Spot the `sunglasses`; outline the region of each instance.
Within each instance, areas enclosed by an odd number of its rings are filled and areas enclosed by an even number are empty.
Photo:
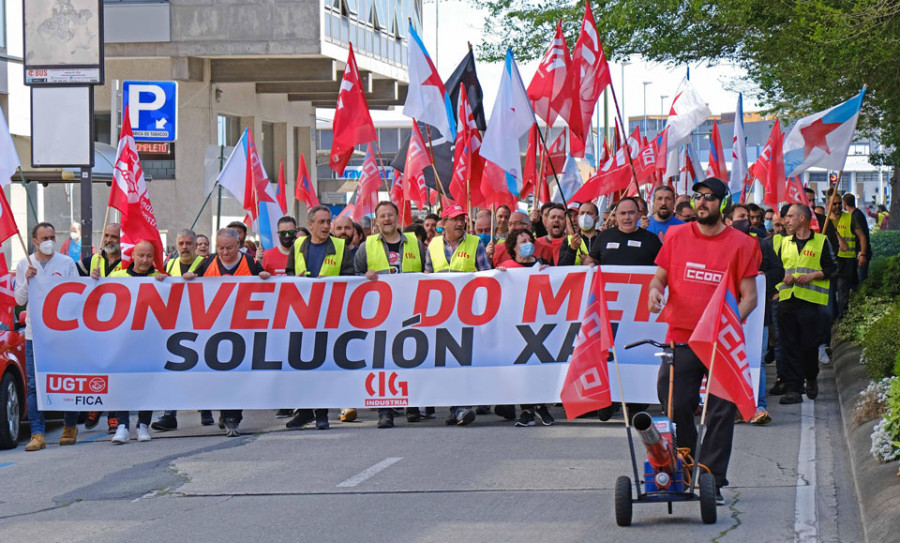
[[[296,234],[296,230],[286,230],[284,231],[279,231],[277,232],[279,236],[292,236]]]
[[[692,195],[692,199],[695,200],[703,199],[710,202],[721,199],[714,193],[704,193],[694,192]]]

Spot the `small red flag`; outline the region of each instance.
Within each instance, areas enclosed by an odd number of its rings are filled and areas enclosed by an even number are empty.
[[[371,144],[369,144],[363,165],[359,183],[357,190],[357,198],[355,203],[355,207],[351,214],[351,218],[356,222],[360,222],[363,216],[374,213],[376,207],[378,203],[378,191],[382,184],[381,176],[381,172],[377,165]]]
[[[15,219],[4,192],[0,186],[0,242],[4,241],[19,232]]]
[[[551,43],[526,90],[532,103],[535,114],[541,118],[548,126],[552,126],[558,116],[569,117],[573,102],[574,94],[571,89],[571,79],[567,76],[571,63],[571,56],[561,26],[561,19],[557,26],[556,33]]]
[[[714,121],[711,136],[711,143],[708,158],[708,167],[706,173],[707,177],[716,177],[723,180],[729,177],[723,149],[721,136],[719,131],[718,124]]]
[[[297,177],[295,191],[295,199],[304,202],[308,209],[320,205],[314,187],[312,186],[308,170],[303,153],[301,151],[298,167]]]
[[[614,342],[606,302],[602,274],[598,266],[591,283],[591,290],[581,327],[575,340],[573,352],[560,396],[567,418],[573,419],[587,412],[603,408],[611,405],[610,386],[607,361]]]
[[[280,161],[280,166],[278,180],[276,188],[276,196],[283,215],[287,214],[286,185],[284,173],[284,168],[283,157]]]
[[[769,206],[776,208],[779,203],[785,200],[786,179],[783,148],[784,140],[784,135],[780,126],[780,120],[776,119],[769,137],[767,145],[771,150],[768,166],[766,170],[766,176],[763,180],[765,184],[765,190],[764,203]]]
[[[715,364],[708,382],[710,393],[725,400],[735,403],[744,420],[750,420],[756,412],[756,400],[753,391],[744,335],[738,308],[738,302],[727,279],[732,276],[729,269],[720,282],[696,326],[688,342],[690,347],[707,368],[712,367],[714,349],[715,351]]]
[[[355,146],[376,140],[376,133],[361,84],[359,72],[353,51],[352,43],[350,44],[347,65],[345,69],[336,105],[336,109],[333,124],[333,139],[329,166],[341,177],[347,164],[351,157]]]
[[[427,198],[427,189],[424,179],[424,168],[432,166],[424,141],[418,128],[417,122],[413,119],[411,137],[408,149],[405,168],[402,179],[403,184],[404,200],[414,202],[419,209],[423,209]]]
[[[573,50],[570,80],[575,94],[571,114],[566,120],[573,133],[571,148],[573,157],[583,157],[592,114],[600,94],[606,86],[611,84],[609,68],[597,31],[596,25],[589,2],[586,2],[584,16],[579,37]]]

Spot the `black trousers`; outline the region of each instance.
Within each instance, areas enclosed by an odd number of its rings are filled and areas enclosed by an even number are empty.
[[[778,318],[779,332],[783,347],[783,359],[784,381],[788,391],[804,393],[804,381],[815,381],[819,372],[818,361],[818,347],[820,343],[818,327],[822,324],[820,305],[792,297],[779,303],[779,314]]]
[[[835,299],[834,318],[837,319],[843,318],[848,309],[851,289],[857,284],[858,280],[857,262],[855,258],[845,258],[837,257],[838,271],[836,276],[832,282],[832,286],[835,290]]]
[[[114,416],[116,416],[120,425],[124,425],[126,428],[130,428],[130,420],[129,411],[119,411],[121,412],[110,413]],[[152,418],[152,411],[138,411],[138,424],[144,424],[149,426]]]
[[[698,432],[695,422],[694,413],[700,402],[700,388],[703,377],[707,374],[707,368],[689,347],[675,347],[674,358],[673,412],[673,421],[676,427],[676,446],[689,448],[694,459],[708,467],[714,476],[718,487],[728,485],[727,470],[731,455],[735,418],[737,411],[735,404],[709,394],[709,404],[707,408],[706,429],[700,449],[699,458],[695,450]],[[658,375],[657,388],[660,402],[665,410],[668,404],[669,369],[663,362]]]

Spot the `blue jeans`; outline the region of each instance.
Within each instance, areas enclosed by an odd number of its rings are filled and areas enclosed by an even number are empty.
[[[757,409],[766,409],[767,405],[767,401],[765,400],[766,390],[766,365],[764,359],[768,344],[769,330],[770,326],[764,326],[762,341],[762,349],[759,379],[759,384]]]
[[[37,405],[37,400],[33,344],[32,340],[26,340],[25,346],[27,387],[26,396],[28,415],[31,426],[31,431],[32,435],[39,433],[41,434],[45,433],[45,421],[43,412],[39,411]],[[76,426],[78,418],[78,412],[68,411],[64,413],[64,426]]]

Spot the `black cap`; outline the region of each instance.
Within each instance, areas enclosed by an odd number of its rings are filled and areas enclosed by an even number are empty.
[[[693,192],[697,192],[700,187],[706,187],[721,200],[730,194],[729,188],[725,182],[715,177],[709,177],[702,181],[695,183],[692,187]]]

